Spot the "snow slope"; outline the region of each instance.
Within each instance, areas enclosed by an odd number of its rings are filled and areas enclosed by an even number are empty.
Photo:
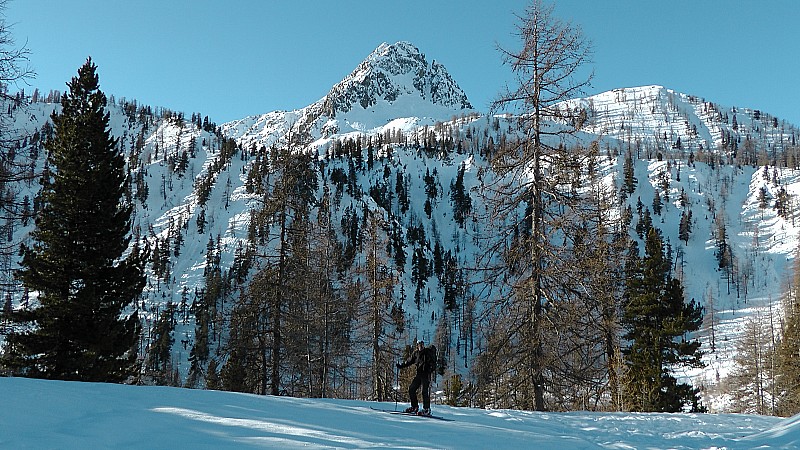
[[[758,110],[719,105],[698,96],[681,93],[662,86],[654,85],[615,89],[586,98],[577,99],[565,102],[570,108],[586,108],[588,115],[584,131],[628,143],[635,149],[649,148],[656,151],[666,151],[672,148],[680,137],[683,150],[690,151],[721,149],[723,145],[723,138],[731,135],[742,140],[748,138],[758,141],[758,145],[762,147],[795,145],[798,136],[796,127]]]
[[[255,448],[375,448],[532,449],[633,449],[656,448],[687,449],[767,449],[796,448],[800,443],[800,418],[784,419],[751,415],[720,415],[589,413],[542,413],[504,410],[482,410],[434,405],[434,412],[453,420],[449,422],[377,412],[370,408],[394,410],[396,404],[322,399],[301,399],[162,387],[147,387],[10,378],[0,378],[0,396],[5,406],[0,409],[0,448],[16,449],[141,448],[190,448],[194,449]]]

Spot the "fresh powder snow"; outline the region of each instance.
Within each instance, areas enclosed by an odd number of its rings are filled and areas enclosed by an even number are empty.
[[[800,447],[800,417],[786,419],[753,415],[719,414],[663,414],[574,412],[564,413],[474,409],[433,405],[434,413],[453,420],[449,422],[376,411],[370,408],[403,409],[407,404],[321,399],[304,399],[165,387],[152,387],[39,380],[19,378],[0,378],[0,396],[5,406],[0,409],[0,448],[10,449],[163,448],[219,449],[232,448],[333,448],[354,449],[358,448],[547,449],[784,449]]]

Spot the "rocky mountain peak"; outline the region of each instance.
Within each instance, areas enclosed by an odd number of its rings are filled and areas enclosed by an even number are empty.
[[[381,43],[353,72],[332,88],[324,100],[326,116],[333,117],[349,112],[355,108],[367,110],[383,103],[394,106],[400,99],[418,100],[455,111],[473,108],[467,97],[443,66],[435,61],[429,63],[419,49],[410,43],[401,41],[394,44]]]

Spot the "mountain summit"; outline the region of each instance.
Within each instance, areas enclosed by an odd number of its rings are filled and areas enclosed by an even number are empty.
[[[446,109],[455,110],[473,109],[465,94],[443,66],[435,61],[428,63],[424,55],[411,43],[402,41],[391,45],[383,43],[364,60],[349,76],[333,87],[324,100],[327,114],[332,118],[342,113],[347,113],[360,106],[364,110],[379,107],[382,102],[391,105],[423,101]]]
[[[400,118],[413,118],[412,122],[433,124],[438,121],[445,121],[460,113],[472,111],[472,106],[465,94],[443,65],[435,61],[429,63],[423,53],[411,43],[402,41],[394,44],[382,43],[344,79],[332,87],[328,94],[316,102],[304,108],[289,112],[280,111],[246,118],[223,125],[224,133],[243,142],[257,142],[262,145],[270,145],[291,130],[304,136],[310,141],[352,131],[365,132],[385,125],[391,121]]]

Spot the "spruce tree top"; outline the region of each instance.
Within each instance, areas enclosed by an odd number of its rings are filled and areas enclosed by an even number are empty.
[[[44,145],[49,151],[49,166],[56,171],[43,178],[41,195],[45,205],[65,214],[55,225],[63,230],[73,226],[71,230],[87,237],[85,250],[96,253],[89,255],[76,255],[79,262],[95,261],[101,265],[110,264],[121,256],[128,246],[132,206],[122,204],[126,180],[124,156],[117,150],[117,139],[111,136],[109,128],[109,115],[106,111],[107,101],[105,94],[100,90],[96,66],[90,57],[78,71],[78,75],[68,82],[69,92],[62,96],[62,109],[60,113],[54,112],[51,116],[56,132],[53,138]],[[68,205],[63,204],[64,200],[72,202]]]

